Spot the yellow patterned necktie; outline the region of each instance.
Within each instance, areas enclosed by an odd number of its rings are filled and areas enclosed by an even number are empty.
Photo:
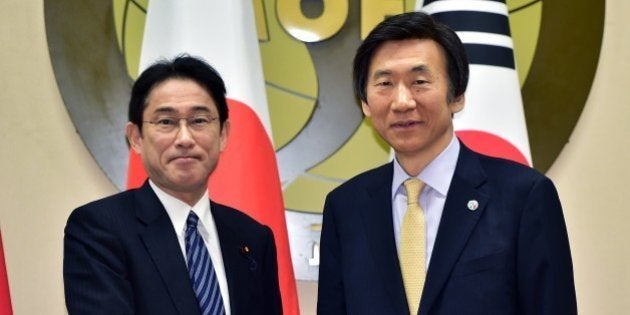
[[[423,182],[416,178],[410,178],[404,182],[404,186],[407,192],[407,209],[403,219],[401,230],[400,249],[400,257],[402,276],[406,293],[410,314],[414,315],[418,312],[426,275],[426,257],[425,222],[423,210],[419,204],[419,194],[424,186]]]

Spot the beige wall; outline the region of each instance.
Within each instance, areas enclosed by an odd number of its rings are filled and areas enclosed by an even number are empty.
[[[0,129],[0,199],[3,205],[0,209],[0,228],[3,238],[12,298],[15,314],[65,314],[61,274],[63,226],[71,209],[83,203],[116,192],[114,188],[97,166],[72,126],[54,80],[46,43],[42,1],[0,0]],[[625,21],[630,9],[630,2],[623,0],[607,0],[606,24],[601,60],[592,92],[574,134],[549,173],[557,184],[563,202],[573,250],[579,305],[582,314],[622,314],[630,311],[630,278],[626,268],[630,263],[630,246],[624,241],[630,238],[630,212],[623,207],[630,196],[630,166],[630,146],[627,138],[630,134],[630,75],[630,39]],[[303,314],[314,314],[315,291],[312,285],[300,284],[300,294]]]
[[[626,208],[630,193],[630,37],[628,31],[627,16],[630,11],[630,2],[626,0],[607,0],[605,30],[599,64],[594,83],[585,108],[568,143],[548,173],[557,185],[563,204],[572,247],[579,307],[582,314],[628,314],[630,310],[630,251],[630,211]]]

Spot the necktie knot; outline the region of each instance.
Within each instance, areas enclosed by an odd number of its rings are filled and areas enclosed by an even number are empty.
[[[187,225],[187,229],[196,229],[198,224],[198,220],[199,220],[198,216],[191,210],[187,218],[187,222],[186,220]]]
[[[416,178],[410,178],[406,180],[403,184],[407,193],[407,204],[409,205],[414,204],[418,204],[419,196],[421,191],[424,186],[423,182]]]

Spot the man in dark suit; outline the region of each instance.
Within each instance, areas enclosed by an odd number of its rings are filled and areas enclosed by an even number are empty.
[[[464,108],[464,95],[468,79],[468,63],[463,45],[453,31],[420,11],[391,17],[376,26],[358,49],[354,62],[354,85],[364,113],[380,136],[391,145],[395,153],[395,161],[354,177],[330,193],[325,202],[320,252],[318,314],[575,314],[577,310],[570,249],[561,206],[555,187],[547,177],[528,167],[506,160],[485,156],[472,151],[460,142],[454,134],[452,116]]]
[[[126,135],[133,150],[140,155],[149,178],[141,188],[120,193],[79,207],[69,217],[65,231],[64,246],[64,278],[66,305],[70,314],[282,314],[277,272],[276,251],[272,231],[239,211],[213,202],[206,196],[208,178],[216,166],[220,153],[224,149],[230,126],[223,82],[218,73],[206,63],[193,57],[182,56],[170,61],[159,62],[146,69],[134,83],[129,108],[129,122],[126,127]]]

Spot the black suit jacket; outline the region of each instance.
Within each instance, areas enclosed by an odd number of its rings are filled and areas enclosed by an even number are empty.
[[[484,156],[474,152],[462,145],[454,174],[445,203],[423,292],[419,314],[571,314],[577,313],[570,248],[561,206],[555,187],[548,178],[534,170],[509,161]],[[318,313],[323,315],[346,314],[409,314],[393,231],[391,189],[394,166],[390,163],[351,179],[330,193],[325,203],[320,250]],[[475,210],[470,210],[467,205],[470,200],[476,200],[480,206]]]
[[[70,215],[65,229],[63,266],[66,304],[69,314],[201,314],[188,274],[186,264],[170,219],[165,209],[147,182],[141,188],[120,193],[78,208]],[[272,231],[244,214],[226,206],[211,202],[211,209],[216,225],[226,272],[232,314],[282,314],[277,272],[276,251]],[[242,246],[250,247],[249,253],[243,253]]]

